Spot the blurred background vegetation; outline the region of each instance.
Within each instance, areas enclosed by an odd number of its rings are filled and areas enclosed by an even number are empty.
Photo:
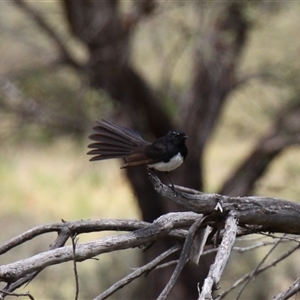
[[[113,101],[114,95],[103,88],[97,88],[92,81],[88,68],[91,52],[86,45],[72,34],[66,16],[64,1],[13,1],[1,3],[0,16],[0,141],[0,156],[1,242],[37,225],[62,220],[73,220],[99,218],[143,218],[134,191],[118,161],[89,163],[86,154],[88,139],[94,120],[104,118],[129,121],[122,115],[124,108],[121,102]],[[206,144],[203,156],[202,183],[199,187],[208,192],[220,191],[224,183],[250,154],[264,135],[272,130],[275,118],[287,108],[300,102],[299,76],[300,30],[300,3],[293,1],[278,2],[266,1],[245,1],[243,5],[244,16],[250,27],[244,48],[235,70],[242,82],[227,95],[227,99],[217,124]],[[150,5],[142,20],[130,32],[130,52],[124,51],[123,55],[155,91],[161,105],[176,125],[181,125],[180,103],[186,94],[191,81],[196,60],[195,54],[209,31],[211,22],[226,7],[218,2],[186,1],[159,1],[154,9]],[[298,201],[300,189],[300,151],[296,141],[288,145],[268,166],[266,172],[256,179],[251,194],[270,196]],[[81,299],[90,299],[140,263],[138,249],[121,254],[103,255],[100,260],[80,263],[79,268]],[[25,290],[29,290],[38,299],[71,299],[74,294],[74,282],[71,263],[43,271]],[[288,260],[282,268],[264,276],[263,282],[268,283],[268,291],[264,285],[250,288],[247,295],[252,299],[269,298],[289,285],[300,271],[300,267]],[[0,258],[2,264],[17,260],[47,249],[54,237],[45,238],[34,241]],[[63,42],[78,65],[68,62],[45,28],[34,17],[36,12]],[[238,268],[232,261],[228,272],[241,274],[256,264],[256,257],[238,255],[233,259],[239,262]],[[131,299],[137,294],[141,284],[133,285],[112,299]],[[120,1],[117,8],[122,15],[130,14],[134,2]],[[138,125],[150,140],[157,131],[145,130],[146,125]],[[80,238],[79,242],[98,237],[103,234],[93,234]],[[193,147],[193,141],[189,141],[189,147]]]

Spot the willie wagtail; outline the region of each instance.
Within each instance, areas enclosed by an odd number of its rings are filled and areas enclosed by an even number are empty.
[[[125,168],[146,165],[149,169],[153,169],[167,173],[175,169],[181,165],[186,157],[188,152],[185,142],[187,137],[182,131],[170,131],[164,136],[159,138],[152,143],[145,141],[138,132],[129,129],[106,120],[99,121],[96,121],[96,125],[93,129],[95,133],[88,137],[95,142],[94,142],[87,147],[91,149],[87,154],[90,155],[94,155],[89,161],[103,160],[117,158],[124,158],[125,164],[120,168]],[[174,188],[173,184],[167,174],[167,176]]]

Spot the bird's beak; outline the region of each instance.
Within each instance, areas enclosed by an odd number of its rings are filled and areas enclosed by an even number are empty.
[[[188,136],[186,135],[185,134],[183,138],[185,139],[188,139]]]

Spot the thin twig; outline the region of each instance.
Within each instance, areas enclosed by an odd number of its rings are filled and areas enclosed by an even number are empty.
[[[273,234],[261,232],[260,234],[270,237],[277,239],[281,239],[282,243],[285,240],[290,241],[297,242],[295,243],[300,243],[299,238],[300,237],[296,238],[292,238],[291,236],[286,236],[286,234],[282,235],[283,236],[278,236]]]
[[[22,297],[28,297],[32,300],[36,300],[34,298],[29,292],[25,293],[13,293],[2,290],[0,290],[0,292],[6,296]],[[0,296],[1,298],[0,299],[5,299],[1,296]]]
[[[237,252],[242,253],[258,249],[259,248],[267,246],[273,245],[278,242],[276,241],[267,241],[263,242],[260,242],[250,246],[246,247],[234,247],[233,250]],[[283,242],[287,243],[291,241],[288,240],[283,240],[280,242],[285,243]]]
[[[273,246],[269,251],[259,263],[253,270],[246,281],[241,288],[238,293],[236,297],[237,300],[241,298],[242,293],[246,287],[250,282],[254,276],[255,276],[257,271],[263,264],[271,254],[277,247],[281,242],[281,239],[279,239]]]
[[[296,246],[290,249],[290,250],[286,252],[282,255],[275,259],[265,266],[260,268],[256,271],[256,276],[274,266],[279,262],[283,260],[294,252],[300,248],[300,245],[296,245]],[[231,287],[219,294],[217,298],[215,299],[219,300],[223,299],[226,295],[234,289],[241,284],[251,276],[252,272],[252,271],[243,276],[234,283]]]
[[[173,260],[159,265],[154,269],[156,270],[169,267],[170,266],[178,263],[178,258],[177,260]],[[218,251],[218,248],[211,248],[213,249],[209,249],[202,252],[201,257],[214,253]]]
[[[161,254],[153,260],[145,265],[137,269],[133,272],[116,283],[104,292],[95,298],[94,300],[103,300],[105,299],[135,279],[146,273],[149,273],[151,270],[156,269],[158,264],[170,255],[176,252],[182,248],[182,246],[178,245],[176,245]]]
[[[72,247],[73,253],[73,267],[75,279],[75,300],[78,300],[79,292],[79,284],[78,275],[76,259],[76,245],[78,241],[75,234],[71,234]]]
[[[174,260],[158,265],[155,269],[156,270],[157,270],[161,269],[166,268],[173,265],[178,263],[179,260],[178,259]]]

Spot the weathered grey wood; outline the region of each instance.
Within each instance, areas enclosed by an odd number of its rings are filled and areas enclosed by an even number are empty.
[[[96,256],[103,253],[130,248],[140,246],[158,239],[168,234],[174,229],[191,225],[200,215],[192,212],[185,212],[181,213],[170,213],[162,216],[147,226],[129,233],[104,237],[98,240],[76,245],[76,261],[82,261]],[[57,249],[46,251],[31,257],[9,264],[0,266],[0,279],[6,282],[10,282],[30,273],[38,271],[50,265],[54,265],[68,261],[73,260],[73,251],[72,246],[66,246]],[[110,220],[111,226],[112,226],[114,220]]]
[[[159,194],[175,202],[185,208],[185,209],[204,214],[205,215],[213,212],[218,204],[222,207],[225,214],[231,211],[236,211],[240,226],[257,226],[257,230],[263,231],[278,232],[294,234],[300,234],[300,204],[282,199],[267,197],[257,197],[253,196],[249,197],[232,197],[216,194],[208,194],[190,189],[175,186],[176,194],[172,188],[161,183],[158,177],[153,174],[149,173],[149,177],[154,187]]]
[[[214,264],[211,265],[209,273],[205,280],[203,285],[201,294],[199,296],[198,300],[213,300],[212,293],[213,291],[218,288],[219,283],[224,270],[230,257],[231,251],[233,247],[236,238],[237,228],[237,220],[234,212],[231,212],[226,220],[223,238],[218,250],[215,260]]]
[[[232,245],[237,234],[247,234],[262,231],[280,232],[298,234],[300,233],[300,205],[294,202],[267,197],[231,197],[215,194],[209,194],[183,187],[175,186],[176,191],[165,185],[153,174],[148,174],[157,192],[186,208],[190,212],[170,213],[160,217],[152,223],[135,220],[91,220],[48,224],[34,228],[14,238],[0,246],[0,255],[17,246],[40,235],[50,232],[58,232],[58,237],[49,250],[31,257],[5,265],[0,266],[0,279],[8,284],[4,291],[11,291],[27,282],[47,266],[72,260],[81,261],[94,257],[102,253],[146,245],[163,237],[170,236],[181,241],[187,238],[187,230],[199,217],[204,216],[205,221],[203,226],[209,225],[213,227],[222,229],[221,235],[222,243],[218,251],[218,255],[211,270],[211,276],[207,277],[207,282],[203,299],[209,299],[212,290],[218,283],[228,259]],[[67,239],[72,236],[83,233],[104,230],[129,231],[131,232],[105,237],[98,240],[76,245],[75,258],[72,246],[64,246]],[[230,222],[234,219],[232,213],[237,218],[234,227]],[[225,236],[231,232],[230,236]],[[224,230],[224,221],[226,225]]]

